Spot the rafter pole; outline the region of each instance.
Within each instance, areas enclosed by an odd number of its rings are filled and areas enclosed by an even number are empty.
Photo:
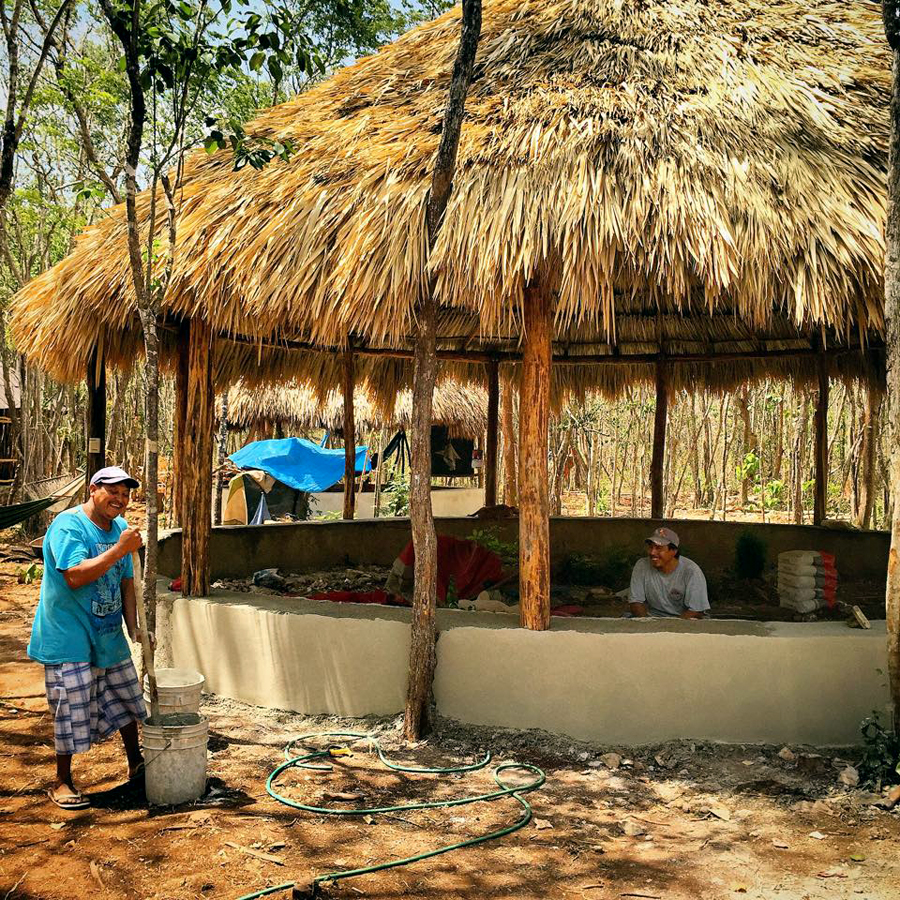
[[[349,349],[344,352],[343,359],[343,431],[345,454],[344,487],[343,520],[353,520],[355,512],[355,471],[356,443],[354,411],[355,377],[355,367],[353,350]]]
[[[105,365],[96,344],[89,358],[86,374],[87,397],[85,426],[86,454],[85,496],[87,496],[90,479],[97,471],[106,465],[106,388]]]
[[[483,463],[484,479],[484,506],[492,506],[497,505],[498,461],[499,427],[499,363],[496,359],[488,363],[487,404],[487,433],[485,451]]]
[[[663,518],[665,506],[664,474],[665,468],[665,453],[667,429],[668,395],[668,375],[666,362],[662,358],[656,362],[656,399],[650,479],[651,483],[651,518],[658,519]]]
[[[815,411],[815,483],[814,506],[814,524],[819,525],[827,518],[828,455],[828,408],[830,388],[827,359],[823,352],[818,358],[818,394]]]

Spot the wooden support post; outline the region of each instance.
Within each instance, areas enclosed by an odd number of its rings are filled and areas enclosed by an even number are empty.
[[[484,484],[484,506],[493,506],[497,504],[498,451],[499,435],[499,363],[493,359],[488,365],[488,378],[487,435],[483,462]]]
[[[504,487],[504,504],[514,507],[518,505],[518,483],[516,463],[516,445],[513,384],[511,377],[504,381],[502,392],[502,421],[503,443]]]
[[[814,525],[821,525],[827,516],[828,458],[828,439],[827,428],[828,424],[829,382],[826,357],[823,353],[818,360],[818,395],[815,413],[815,482],[814,509]]]
[[[888,202],[886,221],[885,298],[887,386],[885,425],[894,435],[890,451],[889,499],[893,501],[891,544],[888,561],[886,589],[886,617],[888,670],[894,734],[900,738],[900,442],[896,439],[900,431],[900,4],[895,0],[884,0],[882,6],[886,33],[892,56],[892,88],[891,92],[889,160],[887,184]]]
[[[89,358],[86,374],[87,397],[85,430],[86,448],[85,496],[87,496],[91,477],[100,469],[106,466],[106,386],[105,367],[96,344]]]
[[[184,596],[203,596],[209,593],[209,543],[211,528],[211,520],[214,417],[214,397],[212,371],[212,330],[207,322],[196,318],[191,323],[189,337],[187,395],[182,464],[182,592]]]
[[[345,452],[344,489],[343,519],[350,520],[354,518],[355,504],[355,460],[356,454],[354,408],[354,388],[355,384],[354,355],[350,349],[344,352],[343,405],[343,432]]]
[[[173,489],[172,493],[173,503],[170,518],[171,524],[179,527],[183,525],[183,498],[182,494],[184,443],[187,409],[190,326],[190,322],[184,322],[179,325],[176,341],[177,358],[176,356],[173,452]]]
[[[651,518],[658,519],[663,518],[665,507],[665,484],[664,480],[667,421],[668,390],[667,367],[663,360],[656,362],[656,401],[650,478],[651,482]]]
[[[522,625],[533,630],[547,630],[550,624],[550,576],[548,458],[552,327],[550,297],[539,285],[531,284],[525,289],[523,319],[525,338],[521,376],[519,428],[519,475],[518,482],[519,510],[520,616]]]

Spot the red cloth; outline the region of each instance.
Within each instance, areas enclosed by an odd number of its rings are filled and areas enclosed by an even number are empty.
[[[337,591],[320,593],[312,595],[309,599],[318,600],[328,600],[334,602],[348,602],[387,605],[407,605],[403,599],[389,594],[381,590],[367,592]]]
[[[582,606],[571,604],[564,604],[551,609],[551,616],[570,617],[579,616],[583,614],[584,610]]]
[[[498,555],[474,542],[445,535],[439,535],[437,539],[437,595],[439,604],[445,604],[448,587],[452,577],[455,584],[456,594],[459,599],[469,599],[476,596],[486,587],[487,583],[495,583],[501,580],[502,572],[502,563]],[[411,541],[398,557],[405,566],[412,568],[414,564],[414,549]]]

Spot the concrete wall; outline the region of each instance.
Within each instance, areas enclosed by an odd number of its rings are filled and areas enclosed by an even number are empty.
[[[541,729],[608,744],[637,744],[675,738],[829,744],[857,743],[861,718],[889,702],[885,679],[877,670],[886,671],[886,637],[883,622],[864,632],[837,623],[761,623],[554,619],[551,632],[523,631],[511,616],[440,609],[435,694],[440,714],[470,723]],[[268,707],[353,716],[395,714],[403,708],[409,635],[409,610],[221,592],[210,599],[186,600],[163,593],[175,665],[196,667],[205,675],[209,691]]]
[[[210,551],[212,578],[244,577],[261,568],[274,567],[297,571],[321,569],[344,564],[390,564],[411,538],[408,518],[370,520],[311,522],[257,526],[228,526],[213,528]],[[678,530],[684,552],[710,574],[733,565],[735,541],[744,530],[754,533],[766,543],[770,565],[774,563],[779,552],[792,549],[821,549],[835,554],[841,578],[884,580],[890,541],[888,532],[852,532],[805,526],[684,520],[666,523]],[[658,523],[648,519],[594,518],[553,518],[550,525],[552,566],[558,567],[571,552],[597,553],[617,544],[641,552],[644,539]],[[507,540],[515,540],[518,524],[516,520],[487,522],[471,518],[445,518],[436,520],[438,532],[465,537],[474,529],[491,528]],[[161,539],[160,572],[172,577],[180,571],[180,532],[176,531]]]
[[[458,517],[471,515],[484,505],[484,489],[478,488],[433,487],[432,493],[433,514],[438,517]],[[330,491],[312,494],[314,514],[330,512],[343,512],[343,493]],[[356,519],[374,519],[374,492],[364,492],[356,496]]]

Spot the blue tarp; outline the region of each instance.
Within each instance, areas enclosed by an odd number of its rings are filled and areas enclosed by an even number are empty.
[[[306,439],[293,438],[252,442],[229,457],[239,468],[262,470],[288,486],[304,492],[314,492],[324,490],[341,480],[344,474],[344,449],[325,449]],[[367,447],[357,447],[356,458],[356,475],[363,474],[363,465],[368,472],[372,466],[365,461]]]

